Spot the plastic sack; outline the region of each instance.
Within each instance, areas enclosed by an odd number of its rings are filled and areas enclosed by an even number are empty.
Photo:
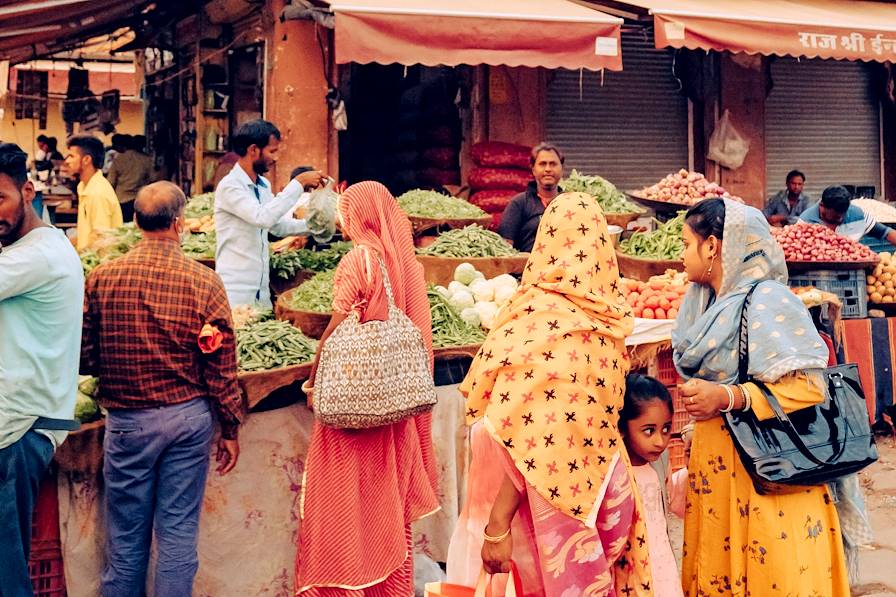
[[[729,110],[726,109],[723,114],[710,138],[706,157],[729,169],[737,169],[742,165],[749,150],[749,142],[732,124]]]
[[[334,236],[336,229],[336,210],[338,195],[335,190],[335,181],[331,177],[324,186],[311,192],[306,211],[306,222],[309,232],[316,242],[321,243],[329,242]]]

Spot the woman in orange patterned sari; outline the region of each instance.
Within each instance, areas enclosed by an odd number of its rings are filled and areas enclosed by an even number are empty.
[[[471,465],[467,506],[452,541],[449,557],[449,582],[471,583],[483,564],[488,572],[507,571],[512,557],[521,573],[525,596],[652,596],[645,527],[640,500],[632,483],[631,466],[617,428],[628,364],[623,341],[634,323],[619,288],[619,275],[613,245],[601,210],[593,196],[570,192],[554,199],[542,218],[534,247],[517,293],[501,311],[496,324],[478,354],[460,390],[466,395],[468,423],[478,422],[473,431],[473,461]],[[479,561],[469,557],[481,546]]]

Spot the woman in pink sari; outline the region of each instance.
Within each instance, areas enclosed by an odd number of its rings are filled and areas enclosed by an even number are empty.
[[[635,596],[652,595],[646,529],[639,496],[634,488],[630,463],[617,427],[628,364],[623,338],[631,331],[632,317],[620,293],[618,266],[602,212],[593,196],[572,192],[555,198],[544,214],[519,290],[498,315],[498,320],[475,359],[461,389],[466,396],[468,422],[474,423],[467,503],[451,543],[448,566],[449,582],[472,585],[483,566],[489,573],[508,571],[511,559],[517,563],[526,597]]]
[[[335,429],[315,422],[306,462],[299,545],[296,567],[296,595],[328,597],[405,597],[413,594],[413,564],[410,523],[439,509],[436,491],[438,481],[431,439],[431,414],[425,414],[376,428],[360,430]],[[387,319],[388,306],[381,269],[375,265],[377,255],[384,261],[396,304],[420,330],[431,353],[431,318],[422,267],[415,257],[410,223],[388,190],[377,182],[363,182],[349,187],[339,200],[338,213],[344,230],[356,245],[341,261],[334,277],[333,317],[321,340],[321,346],[332,331],[352,310],[359,312],[362,322]],[[313,384],[317,363],[309,381],[309,405],[313,403]],[[366,250],[370,251],[372,267],[367,266]]]

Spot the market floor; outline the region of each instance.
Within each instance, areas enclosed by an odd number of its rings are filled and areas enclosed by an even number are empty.
[[[896,597],[896,569],[893,564],[896,560],[896,437],[878,437],[880,460],[860,474],[862,484],[865,489],[868,509],[875,535],[875,549],[862,551],[860,555],[860,584],[853,589],[852,597]],[[669,526],[673,544],[676,548],[676,555],[680,557],[680,549],[682,538],[682,521],[674,517],[669,517]]]

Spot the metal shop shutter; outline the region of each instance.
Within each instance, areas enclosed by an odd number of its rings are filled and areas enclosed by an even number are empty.
[[[879,103],[870,96],[868,70],[859,62],[812,59],[776,58],[771,67],[773,88],[766,101],[766,124],[767,182],[769,195],[784,188],[786,174],[794,168],[806,173],[806,191],[815,199],[819,199],[823,189],[829,185],[844,184],[875,186],[879,198],[881,190]]]
[[[565,151],[567,170],[574,168],[587,174],[598,174],[608,179],[622,190],[635,189],[655,183],[669,173],[688,166],[688,120],[687,99],[679,91],[679,84],[673,75],[673,55],[671,50],[653,48],[652,32],[648,30],[646,36],[641,32],[622,32],[623,71],[619,72],[604,71],[604,82],[601,86],[601,72],[579,71],[556,70],[547,91],[546,139]]]

